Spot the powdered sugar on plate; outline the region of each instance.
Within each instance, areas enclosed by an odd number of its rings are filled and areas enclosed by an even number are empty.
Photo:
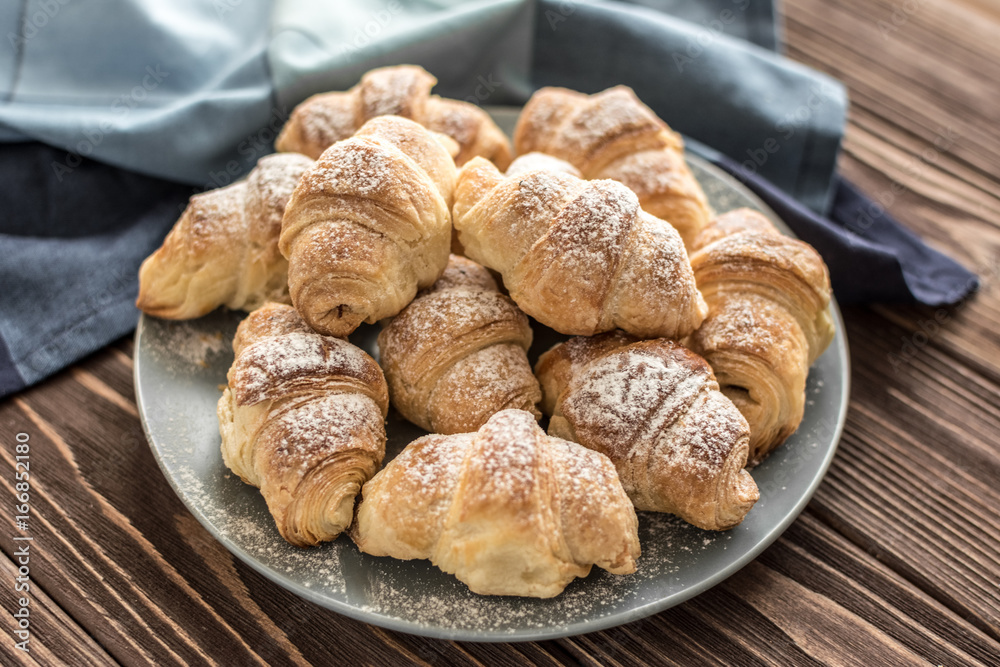
[[[216,356],[229,353],[232,339],[227,339],[219,329],[207,330],[195,321],[175,321],[158,320],[160,339],[158,344],[150,350],[163,362],[164,366],[177,372],[190,371],[192,366],[196,367],[207,368]]]

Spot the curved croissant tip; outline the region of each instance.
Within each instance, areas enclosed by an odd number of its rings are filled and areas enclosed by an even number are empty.
[[[274,143],[275,150],[280,153],[297,152],[305,153],[302,143],[297,140],[296,134],[297,126],[290,121],[283,127]]]
[[[494,163],[482,156],[475,156],[465,163],[459,170],[459,175],[471,173],[478,169],[486,169],[490,171],[495,171],[499,172],[499,170]]]
[[[728,489],[723,500],[720,504],[715,526],[709,527],[716,530],[727,530],[739,525],[756,502],[760,496],[759,490],[752,476],[744,469],[740,469],[733,483]]]
[[[363,314],[357,313],[347,304],[339,304],[320,313],[303,309],[300,313],[312,329],[321,335],[341,338],[345,338],[357,328],[365,318]]]
[[[759,499],[760,495],[759,489],[755,481],[746,469],[742,469],[737,478],[737,486],[734,495],[734,499],[743,504],[751,506]]]
[[[183,304],[173,304],[160,302],[146,295],[140,294],[136,300],[135,305],[139,310],[148,315],[162,319],[175,320],[181,320],[194,319],[202,316],[212,311],[201,312],[185,309]]]
[[[633,554],[627,548],[620,556],[610,563],[600,564],[603,569],[613,574],[620,575],[625,575],[634,573],[637,569],[637,564],[635,559],[640,554]]]

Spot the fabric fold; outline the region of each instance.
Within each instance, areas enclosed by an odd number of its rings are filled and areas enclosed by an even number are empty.
[[[855,186],[839,175],[833,179],[833,202],[828,215],[821,215],[806,207],[770,182],[724,155],[689,139],[688,148],[742,182],[778,214],[797,236],[817,249],[829,268],[835,297],[842,303],[918,303],[936,307],[958,303],[976,291],[979,286],[979,277],[951,258],[925,244],[921,239]]]

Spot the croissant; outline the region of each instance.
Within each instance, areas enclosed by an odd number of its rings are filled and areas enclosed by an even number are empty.
[[[288,302],[287,263],[278,250],[277,243],[283,213],[288,200],[299,179],[313,161],[302,155],[288,153],[263,157],[245,179],[225,187],[191,197],[189,204],[160,247],[142,263],[139,273],[139,293],[136,305],[147,314],[170,319],[188,319],[200,317],[223,305],[233,309],[251,310],[270,300]]]
[[[511,297],[525,313],[563,334],[590,335],[618,327],[642,337],[679,337],[691,332],[700,324],[708,309],[697,289],[683,243],[674,229],[641,210],[635,195],[626,187],[612,180],[584,181],[569,173],[544,169],[529,170],[505,178],[490,162],[477,157],[460,169],[452,220],[468,257],[500,273]]]
[[[747,459],[750,429],[745,419],[719,389],[709,365],[691,351],[666,339],[639,341],[619,331],[590,338],[578,337],[556,346],[541,356],[535,369],[543,388],[543,410],[551,415],[549,434],[579,443],[608,456],[615,465],[624,488],[637,509],[672,513],[702,529],[723,530],[739,524],[760,496],[753,478],[743,469]]]
[[[447,265],[451,241],[450,208],[456,172],[452,159],[427,130],[410,120],[393,116],[380,116],[366,123],[352,138],[336,143],[303,175],[286,208],[278,248],[289,261],[288,283],[292,302],[307,323],[320,334],[346,336],[364,321],[371,323],[396,314],[411,301],[419,289],[431,286]]]
[[[343,339],[322,336],[310,330],[291,306],[269,303],[249,315],[239,326],[233,344],[235,359],[228,373],[228,385],[217,405],[224,463],[246,483],[259,487],[281,535],[293,545],[306,546],[335,538],[352,523],[355,498],[364,483],[374,475],[383,461],[386,438],[383,421],[388,408],[387,388],[381,370],[372,358]]]
[[[558,595],[574,577],[586,576],[594,564],[615,574],[630,574],[640,553],[636,515],[608,458],[578,445],[545,435],[531,414],[520,410],[505,410],[493,415],[477,433],[426,436],[411,443],[364,487],[351,536],[363,553],[405,559],[426,559],[465,583],[473,592],[486,595],[518,595],[544,598]]]
[[[811,365],[831,342],[835,329],[828,309],[831,293],[829,274],[822,259],[811,246],[780,234],[764,216],[746,208],[720,215],[696,240],[691,258],[695,276],[709,306],[709,316],[687,343],[713,367],[723,392],[738,407],[751,426],[749,463],[754,466],[798,428],[804,409],[806,376]]]
[[[495,413],[508,408],[519,408],[540,416],[535,406],[541,398],[541,392],[526,355],[533,338],[527,318],[510,299],[500,294],[488,271],[468,259],[453,255],[442,277],[387,324],[378,337],[380,360],[386,376],[392,403],[405,418],[428,431],[445,434],[470,432],[478,429]]]
[[[514,136],[515,149],[519,155],[536,150],[553,155],[571,163],[588,179],[609,178],[622,182],[635,192],[643,209],[652,215],[667,221],[677,229],[688,247],[695,236],[709,221],[710,211],[705,195],[685,163],[682,139],[637,98],[629,87],[617,86],[593,95],[588,95],[561,88],[542,88],[533,95],[519,117]]]
[[[333,143],[351,136],[369,119],[383,115],[395,115],[412,119],[430,130],[450,136],[458,145],[455,160],[459,166],[477,155],[493,161],[501,168],[506,168],[511,156],[510,142],[486,112],[474,104],[430,95],[430,91],[437,82],[436,78],[419,66],[402,65],[375,69],[365,74],[357,85],[345,92],[336,92],[314,95],[297,106],[276,140],[276,150],[300,152],[316,159]]]

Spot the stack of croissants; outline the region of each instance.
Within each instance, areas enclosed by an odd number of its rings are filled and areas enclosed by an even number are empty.
[[[223,460],[244,481],[259,488],[282,536],[293,545],[315,545],[346,532],[365,554],[429,560],[480,594],[553,597],[596,565],[618,575],[635,571],[640,551],[636,510],[671,513],[704,530],[724,530],[739,525],[760,495],[750,469],[796,430],[804,414],[806,373],[833,338],[828,270],[811,246],[783,235],[761,214],[745,208],[715,215],[685,161],[682,140],[625,86],[590,95],[552,87],[537,91],[522,111],[511,143],[480,107],[430,94],[435,78],[415,65],[371,70],[352,90],[317,95],[297,106],[276,142],[278,153],[262,158],[244,180],[194,197],[162,245],[140,268],[139,309],[168,320],[198,318],[221,306],[252,311],[238,326],[228,384],[218,404]],[[389,406],[431,434],[413,441],[383,469]],[[532,369],[527,355],[536,322],[571,338],[544,352]],[[360,324],[381,322],[377,361],[347,339]]]

